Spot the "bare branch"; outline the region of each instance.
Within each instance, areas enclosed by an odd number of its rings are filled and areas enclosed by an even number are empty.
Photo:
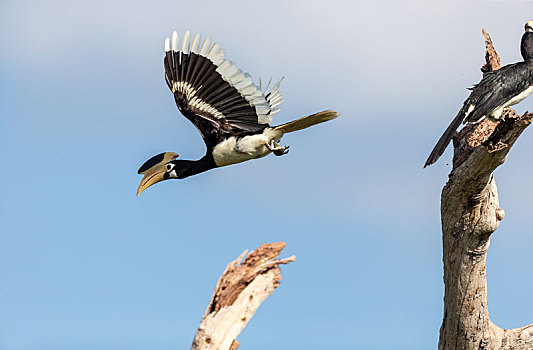
[[[501,66],[500,58],[496,51],[494,47],[491,39],[488,33],[483,28],[482,33],[485,39],[486,51],[485,58],[486,62],[481,69],[482,72],[485,73],[499,69]]]
[[[270,295],[279,284],[281,277],[279,265],[296,261],[294,256],[283,259],[277,259],[285,245],[284,241],[270,244],[264,244],[247,256],[245,251],[235,260],[229,263],[218,282],[208,307],[202,319],[193,342],[191,350],[235,350],[240,345],[236,338],[254,314],[262,302]]]

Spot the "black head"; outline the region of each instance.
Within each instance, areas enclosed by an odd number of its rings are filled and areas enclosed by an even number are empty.
[[[527,61],[532,62],[533,60],[533,20],[529,20],[525,25],[525,32],[523,36],[522,35],[521,48],[521,54],[524,60]]]

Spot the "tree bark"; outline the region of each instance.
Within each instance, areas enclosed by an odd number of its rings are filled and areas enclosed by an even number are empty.
[[[493,174],[494,170],[504,162],[513,144],[533,120],[533,114],[528,112],[521,116],[509,108],[504,113],[504,120],[496,123],[489,120],[476,124],[468,125],[455,135],[453,167],[448,180],[442,191],[441,206],[444,276],[445,289],[443,321],[440,330],[439,349],[533,349],[533,324],[521,328],[506,330],[499,328],[490,321],[487,302],[486,257],[491,235],[497,228],[505,213],[499,206],[497,189]],[[483,30],[486,42],[486,62],[482,69],[484,73],[500,68],[500,61],[488,34]]]
[[[279,265],[295,261],[295,256],[279,260],[277,258],[285,246],[284,241],[270,244],[264,244],[244,258],[247,252],[246,250],[235,260],[229,263],[217,284],[210,302],[199,326],[192,345],[191,350],[236,350],[239,344],[236,338],[252,317],[260,305],[275,289],[279,284],[281,277]]]

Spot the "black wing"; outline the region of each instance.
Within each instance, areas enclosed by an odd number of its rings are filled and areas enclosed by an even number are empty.
[[[465,118],[464,123],[469,122],[477,122],[488,116],[495,110],[501,107],[511,99],[518,95],[529,87],[532,81],[531,70],[522,62],[507,65],[495,71],[486,74],[481,81],[472,88],[472,92],[465,102],[465,106],[474,106],[474,109]]]
[[[463,123],[476,123],[491,115],[494,111],[503,106],[513,98],[521,93],[529,87],[533,81],[532,73],[528,66],[523,62],[507,65],[495,71],[486,74],[480,82],[473,87],[470,95],[464,103],[462,108],[443,134],[433,149],[424,166],[425,167],[436,162],[443,153],[453,137],[458,127]]]
[[[207,146],[212,148],[225,137],[260,132],[268,126],[273,116],[280,109],[273,109],[282,102],[278,82],[265,97],[260,87],[255,86],[249,75],[241,71],[231,62],[224,59],[224,53],[221,49],[219,44],[211,44],[211,38],[205,39],[202,44],[200,34],[196,34],[190,43],[190,34],[187,30],[179,48],[178,36],[175,31],[171,40],[167,38],[165,44],[165,55],[164,62],[166,82],[174,95],[177,106],[184,116],[194,124],[202,136]]]

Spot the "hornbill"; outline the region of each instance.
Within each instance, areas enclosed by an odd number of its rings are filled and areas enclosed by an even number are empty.
[[[137,192],[137,196],[152,184],[169,179],[182,179],[212,169],[266,156],[271,152],[278,156],[288,153],[289,146],[280,146],[279,141],[284,134],[306,128],[338,117],[338,113],[331,110],[324,111],[277,126],[270,126],[273,115],[279,111],[277,107],[283,102],[279,88],[281,80],[269,90],[270,82],[263,91],[260,79],[257,87],[253,82],[251,76],[237,68],[234,63],[225,59],[225,54],[218,43],[213,44],[210,37],[202,42],[200,33],[193,36],[187,30],[180,44],[178,34],[174,32],[171,39],[166,37],[164,63],[166,83],[174,95],[175,102],[181,113],[195,125],[202,137],[207,149],[205,156],[198,160],[178,160],[178,154],[171,152],[161,153],[149,159],[139,168],[138,173],[144,175]]]
[[[522,101],[533,92],[533,20],[529,20],[525,25],[525,32],[522,37],[521,42],[521,54],[524,61],[504,66],[497,70],[485,74],[481,81],[470,89],[471,93],[464,103],[458,114],[445,131],[430,154],[424,166],[425,167],[436,162],[443,153],[453,137],[454,133],[461,124],[472,123],[478,123],[487,117],[495,121],[501,118],[504,108],[514,105]]]

